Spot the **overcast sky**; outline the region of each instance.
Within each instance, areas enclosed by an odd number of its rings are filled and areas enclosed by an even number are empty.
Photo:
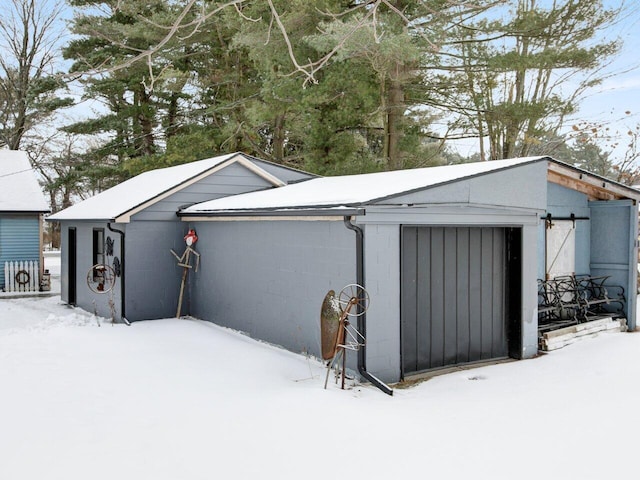
[[[581,105],[578,119],[599,119],[605,122],[609,121],[619,124],[620,120],[631,125],[640,122],[640,2],[627,0],[623,14],[619,22],[611,28],[607,35],[609,39],[619,38],[623,43],[621,53],[605,68],[606,72],[615,75],[603,82],[601,86],[594,89]],[[605,1],[605,5],[613,5],[620,4],[618,0]],[[630,111],[632,115],[626,115],[625,111]]]

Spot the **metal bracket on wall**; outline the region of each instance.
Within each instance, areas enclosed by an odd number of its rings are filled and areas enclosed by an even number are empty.
[[[572,212],[569,217],[555,217],[550,213],[546,214],[548,215],[540,218],[545,220],[545,224],[548,229],[553,227],[553,220],[569,220],[573,222],[573,226],[575,229],[575,222],[579,220],[590,220],[590,217],[578,217]]]

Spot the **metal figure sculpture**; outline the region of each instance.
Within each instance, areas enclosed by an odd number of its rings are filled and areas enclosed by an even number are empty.
[[[332,289],[325,296],[321,310],[321,347],[323,360],[327,361],[327,373],[324,386],[326,388],[330,372],[340,356],[342,361],[341,372],[342,381],[340,386],[344,390],[346,370],[346,350],[356,351],[365,344],[365,338],[348,320],[349,316],[356,317],[365,313],[369,305],[369,294],[361,285],[351,284],[343,288],[337,297]]]
[[[170,251],[178,261],[178,266],[183,267],[183,270],[179,295],[176,318],[180,317],[183,298],[184,288],[189,270],[193,268],[197,273],[200,259],[200,255],[193,247],[196,243],[198,239],[197,235],[194,229],[190,229],[184,238],[186,245],[186,250],[179,256],[172,248]],[[191,256],[195,256],[195,269],[191,264]]]
[[[95,264],[89,270],[86,278],[87,286],[92,292],[100,294],[105,294],[113,290],[115,283],[116,274],[111,266],[103,264]]]

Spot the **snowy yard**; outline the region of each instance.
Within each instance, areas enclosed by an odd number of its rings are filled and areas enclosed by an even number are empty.
[[[396,389],[392,398],[370,386],[356,385],[343,392],[333,382],[323,391],[324,370],[318,361],[257,342],[235,332],[193,319],[168,319],[136,323],[129,327],[98,320],[86,312],[61,305],[59,297],[0,300],[0,480],[53,479],[77,480],[112,479],[162,480],[275,478],[326,479],[336,474],[337,478],[538,479],[637,479],[636,438],[640,423],[636,408],[640,391],[640,334],[607,333],[532,360],[502,364],[444,375],[407,389]]]

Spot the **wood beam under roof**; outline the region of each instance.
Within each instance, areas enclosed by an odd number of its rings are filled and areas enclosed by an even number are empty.
[[[631,199],[636,203],[640,198],[640,192],[637,192],[629,187],[625,187],[617,183],[579,170],[575,170],[569,167],[552,162],[548,163],[548,173],[547,177],[549,182],[586,194],[590,200],[612,200]]]

